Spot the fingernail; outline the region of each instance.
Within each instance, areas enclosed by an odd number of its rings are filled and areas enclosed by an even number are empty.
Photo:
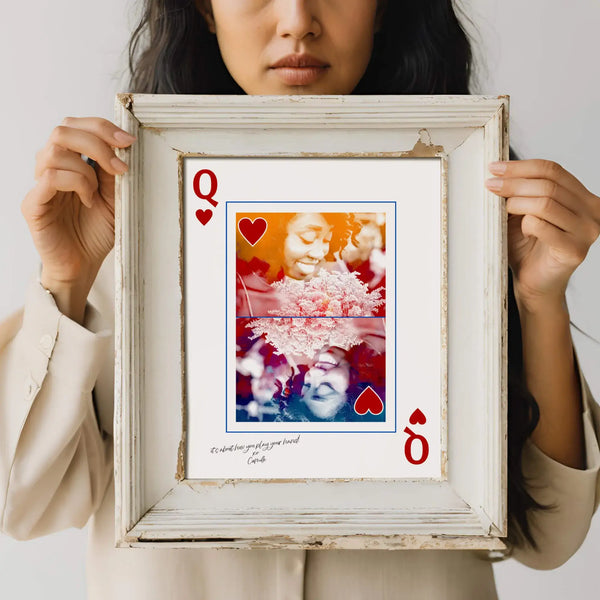
[[[89,196],[85,197],[86,196],[81,195],[80,198],[83,205],[87,208],[91,208],[93,204],[93,196]]]
[[[493,191],[497,191],[501,190],[503,183],[503,179],[491,178],[486,180],[486,185],[489,189]]]
[[[124,131],[121,130],[114,133],[113,136],[117,142],[125,144],[129,144],[133,142],[137,139],[136,137]]]
[[[507,168],[507,164],[508,163],[499,161],[500,162],[493,162],[489,164],[489,169],[492,173],[496,174],[501,175],[505,173]]]
[[[115,156],[111,159],[110,163],[111,165],[115,170],[118,174],[122,174],[126,172],[128,169],[128,165]]]

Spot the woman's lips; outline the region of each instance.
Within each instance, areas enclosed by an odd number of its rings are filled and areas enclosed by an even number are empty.
[[[329,66],[292,67],[286,66],[284,67],[272,67],[273,70],[283,82],[289,85],[308,85],[318,80],[325,73]]]
[[[289,54],[281,58],[271,65],[271,67],[281,80],[288,85],[306,85],[314,82],[324,74],[329,65],[324,61],[306,52],[299,54]]]

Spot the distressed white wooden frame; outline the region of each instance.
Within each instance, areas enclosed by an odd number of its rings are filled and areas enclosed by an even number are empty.
[[[489,161],[508,159],[508,97],[467,96],[180,96],[118,95],[116,103],[116,124],[136,135],[139,141],[119,155],[131,165],[129,173],[117,179],[116,210],[116,317],[115,428],[116,544],[125,547],[169,546],[245,548],[505,548],[501,538],[506,536],[507,274],[506,215],[504,202],[483,188]],[[180,156],[198,152],[225,155],[297,156],[302,153],[391,155],[443,157],[447,170],[447,289],[443,295],[447,300],[447,462],[442,480],[313,480],[268,482],[249,480],[186,480],[184,471],[185,419],[180,249],[182,230],[178,202],[164,202],[179,197]]]

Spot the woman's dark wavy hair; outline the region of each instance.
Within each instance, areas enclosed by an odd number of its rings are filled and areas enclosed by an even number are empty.
[[[379,15],[381,25],[375,35],[372,57],[365,73],[353,94],[468,94],[472,70],[472,51],[469,39],[459,20],[452,0],[380,0]],[[141,19],[130,40],[129,55],[131,78],[131,91],[142,93],[213,94],[244,94],[228,72],[222,60],[215,35],[211,33],[193,0],[145,0]],[[508,486],[509,540],[512,544],[527,543],[537,547],[526,515],[533,509],[543,509],[527,491],[521,465],[524,444],[539,421],[539,406],[525,385],[523,370],[520,320],[513,289],[512,274],[509,269],[508,336],[508,434]]]

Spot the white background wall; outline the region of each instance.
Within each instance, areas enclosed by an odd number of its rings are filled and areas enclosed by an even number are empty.
[[[94,2],[87,0],[32,0],[4,3],[0,23],[0,51],[2,138],[0,149],[0,282],[0,319],[20,306],[37,257],[20,210],[20,202],[32,184],[35,152],[43,146],[52,128],[66,116],[96,115],[111,118],[114,92],[125,90],[119,83],[124,63],[123,50],[135,17],[131,1],[109,0]],[[600,3],[596,0],[579,0],[570,4],[560,0],[470,0],[472,17],[479,31],[480,56],[486,67],[479,70],[477,92],[492,94],[509,93],[512,98],[512,142],[522,156],[555,159],[581,179],[595,194],[600,194],[599,144],[600,136],[600,79],[598,33],[600,26]],[[0,597],[27,600],[37,598],[73,600],[84,597],[85,532],[70,531],[22,544],[0,535]],[[496,566],[497,586],[501,599],[536,598],[554,599],[595,597],[597,586],[594,574],[600,566],[600,517],[596,517],[584,546],[566,565],[552,572],[536,572],[509,561]],[[572,278],[568,292],[571,320],[600,341],[600,243],[596,243]],[[572,333],[586,377],[596,398],[600,398],[600,342],[595,343],[573,328]]]

